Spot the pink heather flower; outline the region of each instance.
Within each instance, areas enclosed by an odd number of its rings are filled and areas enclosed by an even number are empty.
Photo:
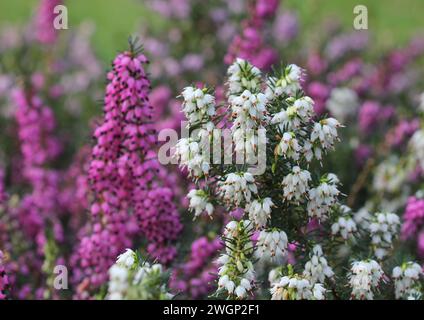
[[[411,120],[403,120],[398,123],[394,129],[389,132],[386,136],[386,141],[390,146],[397,147],[401,146],[405,142],[414,134],[414,132],[418,130],[420,126],[420,122],[419,119],[413,119]]]
[[[55,18],[54,8],[63,2],[60,0],[40,0],[35,22],[35,34],[37,41],[43,44],[52,44],[56,42],[57,36],[57,31],[54,27],[53,23]]]
[[[276,40],[280,42],[281,45],[286,46],[290,42],[297,36],[299,27],[298,24],[299,24],[298,19],[296,13],[290,11],[286,11],[277,16],[274,24],[273,31],[273,35]]]
[[[176,293],[182,293],[186,295],[190,298],[197,299],[204,298],[214,290],[214,281],[216,280],[217,268],[213,262],[219,252],[222,248],[222,242],[217,238],[208,241],[207,237],[202,237],[195,240],[192,244],[189,258],[186,262],[177,267],[171,275],[170,286]]]
[[[320,82],[315,81],[308,84],[306,90],[307,94],[314,100],[314,110],[317,115],[320,115],[324,113],[326,109],[325,104],[330,95],[330,87],[325,84]]]
[[[346,82],[350,80],[355,76],[359,75],[363,65],[362,59],[356,58],[345,63],[345,64],[335,71],[329,74],[328,77],[329,83],[330,83],[334,86],[336,86],[341,83]]]
[[[0,249],[0,300],[5,300],[7,297],[7,291],[9,287],[10,284],[8,276],[6,273],[6,270],[4,266],[4,255],[2,251]]]
[[[41,166],[54,159],[61,153],[61,146],[58,139],[53,135],[56,125],[55,117],[52,110],[47,106],[45,106],[39,96],[31,89],[27,91],[20,89],[16,89],[12,94],[16,107],[15,118],[18,125],[18,131],[19,139],[21,144],[20,148],[24,159],[24,167]]]
[[[243,27],[242,33],[234,37],[224,58],[224,62],[227,64],[232,64],[237,57],[248,60],[251,63],[261,69],[269,69],[272,65],[278,61],[278,53],[272,47],[266,46],[262,35],[264,22],[274,15],[279,5],[279,1],[270,0],[268,1],[257,0],[254,4],[250,17],[242,23]]]
[[[403,240],[411,239],[411,238],[416,236],[418,232],[422,232],[421,230],[424,225],[424,199],[418,198],[413,196],[408,198],[406,208],[403,217],[403,223],[401,231],[401,236]]]
[[[424,257],[424,231],[421,231],[419,235],[418,236],[417,246],[419,255],[422,257]]]
[[[331,40],[328,44],[325,49],[325,53],[327,57],[331,60],[335,60],[340,58],[344,56],[348,53],[354,51],[359,51],[365,48],[368,43],[368,35],[366,31],[354,32],[345,34],[338,35]]]
[[[107,271],[121,251],[130,246],[136,235],[143,235],[148,241],[148,252],[163,263],[168,263],[177,255],[173,244],[182,228],[176,208],[173,202],[173,193],[167,185],[167,174],[156,158],[155,148],[157,141],[152,122],[154,111],[149,99],[150,84],[143,66],[148,62],[146,57],[131,50],[118,55],[113,62],[113,69],[107,74],[108,82],[105,97],[103,122],[95,129],[94,136],[96,143],[92,150],[92,155],[88,171],[89,182],[95,199],[91,206],[91,214],[96,224],[92,235],[86,235],[83,239],[74,260],[80,270],[75,279],[84,289],[80,294],[89,294],[90,290],[97,288],[107,279]],[[94,266],[98,261],[96,248],[99,242],[104,246],[101,264]],[[78,266],[78,260],[81,256],[85,257]],[[100,239],[108,238],[108,243]]]
[[[365,144],[360,144],[355,150],[354,152],[356,164],[359,166],[363,166],[367,160],[371,157],[372,153],[373,152],[371,147]]]
[[[269,18],[275,15],[275,14],[278,9],[280,0],[256,0],[255,9],[255,15],[260,18],[262,19],[267,18]]]
[[[378,122],[382,107],[381,106],[378,102],[370,101],[366,101],[362,106],[360,109],[359,114],[359,126],[361,130],[368,132],[374,128],[374,127]]]

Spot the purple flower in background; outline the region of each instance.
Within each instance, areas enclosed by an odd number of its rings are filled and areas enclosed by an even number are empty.
[[[0,249],[0,300],[3,300],[7,298],[7,291],[9,287],[9,279],[4,266],[4,255],[2,251]]]
[[[420,127],[420,123],[419,119],[413,119],[411,120],[401,120],[392,130],[387,133],[386,137],[386,141],[390,146],[394,147],[398,147],[404,144]]]
[[[280,45],[286,46],[290,42],[298,35],[299,28],[299,24],[298,19],[296,13],[290,11],[286,11],[278,15],[275,21],[273,28],[273,37],[278,41]]]
[[[165,17],[174,17],[180,19],[186,19],[190,15],[191,9],[191,4],[190,0],[148,0],[147,2],[148,6],[160,14]]]
[[[183,293],[194,299],[204,298],[214,290],[214,281],[216,280],[217,268],[213,262],[214,259],[222,247],[221,241],[217,238],[210,240],[206,237],[202,237],[195,240],[192,244],[190,254],[188,261],[179,266],[173,273],[170,280],[170,287],[177,293]]]
[[[57,31],[55,28],[53,23],[55,18],[54,9],[56,6],[61,4],[63,2],[60,0],[40,0],[35,22],[35,34],[37,41],[43,44],[52,44],[56,42],[57,36]]]
[[[423,230],[424,222],[424,199],[412,196],[408,198],[407,204],[403,216],[403,223],[401,231],[401,237],[405,242],[405,240],[416,239],[418,251],[420,255],[424,257],[424,228]]]
[[[368,43],[368,33],[364,31],[356,31],[351,33],[346,34],[342,34],[332,39],[327,45],[325,51],[326,56],[331,60],[336,60],[343,56],[347,53],[351,51],[359,51],[364,49]]]
[[[365,163],[371,156],[373,152],[372,148],[368,145],[364,144],[360,144],[355,150],[355,152],[354,152],[356,164],[359,166],[363,166]]]
[[[173,202],[173,193],[167,184],[167,174],[156,158],[155,148],[156,144],[156,135],[152,122],[154,111],[149,99],[150,83],[143,66],[148,62],[146,57],[133,51],[118,54],[113,63],[113,69],[109,72],[105,98],[103,122],[95,129],[94,136],[97,142],[92,151],[92,157],[88,171],[89,179],[95,199],[91,207],[91,213],[94,220],[99,222],[95,225],[94,233],[83,238],[76,257],[83,256],[76,281],[82,284],[86,282],[88,290],[96,288],[107,279],[107,271],[122,250],[131,245],[133,238],[140,232],[149,241],[148,252],[163,263],[167,263],[175,257],[176,251],[172,244],[181,230],[182,226],[179,219],[179,215]],[[100,241],[103,247],[102,264],[93,269],[97,259],[97,246]],[[103,238],[107,238],[113,235],[113,241],[104,243]],[[74,258],[77,264],[79,258]],[[81,291],[80,295],[87,294]]]
[[[275,14],[278,9],[280,0],[256,0],[255,8],[255,12],[256,16],[262,19],[269,18],[275,15]]]

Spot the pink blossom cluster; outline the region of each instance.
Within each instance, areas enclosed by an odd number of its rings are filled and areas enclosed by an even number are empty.
[[[4,255],[2,251],[0,249],[0,300],[3,300],[7,298],[7,293],[6,291],[8,290],[9,282],[8,275],[6,274],[6,270],[3,263],[4,257]]]
[[[403,239],[406,240],[417,237],[417,245],[418,251],[422,257],[424,255],[424,228],[423,230],[424,222],[424,199],[412,196],[408,199],[404,214],[403,215],[403,223],[401,233]]]
[[[245,59],[261,69],[269,69],[272,65],[278,61],[278,54],[274,48],[267,46],[265,40],[264,41],[263,27],[267,20],[274,16],[279,7],[279,1],[269,1],[259,0],[254,2],[254,3],[250,9],[250,16],[242,22],[242,29],[241,34],[236,35],[233,39],[230,45],[227,53],[224,58],[225,64],[231,64],[238,57]]]
[[[132,239],[140,232],[149,242],[148,252],[164,264],[175,258],[176,251],[172,244],[181,230],[178,211],[173,203],[173,193],[166,183],[166,171],[158,162],[154,149],[156,142],[155,131],[151,122],[154,114],[153,108],[149,101],[150,84],[143,66],[148,62],[146,57],[133,51],[118,54],[113,63],[113,69],[108,74],[108,83],[105,97],[103,122],[95,129],[94,136],[97,144],[93,147],[91,160],[88,170],[89,181],[94,195],[94,201],[91,206],[91,215],[95,222],[92,234],[85,235],[78,250],[81,261],[74,257],[76,263],[81,262],[77,277],[80,283],[89,282],[89,286],[97,287],[105,281],[108,269],[118,254],[132,243]]]
[[[38,10],[36,18],[35,25],[36,38],[40,43],[45,44],[52,44],[56,41],[57,37],[57,31],[54,26],[54,21],[55,17],[54,8],[63,2],[60,0],[42,0],[39,4]]]
[[[215,286],[214,282],[217,276],[217,267],[213,262],[213,260],[222,248],[222,244],[218,237],[210,240],[206,237],[201,237],[192,242],[190,254],[187,262],[178,267],[171,276],[170,283],[171,288],[177,293],[187,295],[195,299],[204,298],[210,293],[212,292]]]

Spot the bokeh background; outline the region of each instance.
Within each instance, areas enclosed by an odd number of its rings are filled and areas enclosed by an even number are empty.
[[[353,7],[359,4],[367,5],[369,17],[369,28],[375,36],[373,44],[377,47],[382,47],[394,45],[401,46],[412,36],[424,32],[424,22],[422,18],[422,12],[424,12],[424,1],[418,0],[364,0],[360,1],[356,0],[284,0],[284,7],[295,10],[299,15],[301,32],[312,37],[319,35],[323,20],[338,20],[346,27],[351,27],[353,19]],[[151,10],[147,9],[142,0],[122,0],[118,1],[110,0],[74,0],[67,3],[70,28],[84,21],[92,21],[96,27],[93,41],[98,54],[104,62],[108,62],[113,58],[116,51],[126,45],[126,39],[130,31],[134,31],[142,24],[152,25],[158,30],[167,26],[167,21]],[[38,2],[37,0],[5,0],[0,2],[0,23],[23,22],[28,21],[33,14]]]

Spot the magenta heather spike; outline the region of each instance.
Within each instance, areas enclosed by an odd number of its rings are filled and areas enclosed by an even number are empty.
[[[55,17],[54,8],[63,2],[60,0],[40,0],[36,17],[35,24],[36,40],[43,44],[52,44],[56,42],[57,36],[58,31],[54,27],[54,21]]]
[[[148,62],[144,55],[133,52],[123,52],[115,58],[112,69],[107,76],[108,82],[105,96],[103,122],[95,129],[94,136],[96,144],[93,148],[88,171],[89,180],[95,199],[91,206],[91,215],[96,222],[93,232],[84,237],[73,260],[77,267],[75,281],[80,283],[79,294],[82,298],[92,289],[98,287],[106,281],[108,269],[122,250],[132,245],[132,241],[136,235],[143,235],[148,241],[147,251],[155,258],[164,263],[170,262],[176,256],[176,251],[172,244],[181,230],[178,211],[173,203],[173,193],[166,185],[166,172],[157,160],[154,149],[156,145],[156,133],[151,122],[155,113],[149,101],[150,82],[147,77],[143,66]]]

